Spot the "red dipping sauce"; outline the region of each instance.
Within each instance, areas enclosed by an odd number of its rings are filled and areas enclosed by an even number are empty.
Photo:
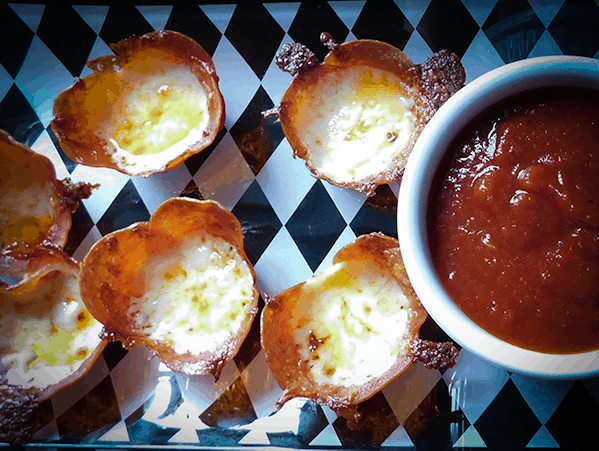
[[[493,335],[523,348],[550,353],[575,353],[599,348],[599,92],[581,88],[553,87],[534,90],[514,97],[491,108],[471,122],[453,142],[433,182],[428,214],[428,229],[430,249],[436,269],[449,295],[472,320]]]

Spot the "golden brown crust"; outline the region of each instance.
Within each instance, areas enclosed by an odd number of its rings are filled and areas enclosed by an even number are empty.
[[[81,295],[89,310],[104,326],[104,337],[110,340],[119,340],[128,348],[139,345],[145,345],[174,371],[198,374],[210,373],[217,376],[225,365],[237,352],[249,330],[254,317],[257,312],[258,292],[254,284],[253,301],[245,318],[240,332],[213,352],[205,352],[199,355],[176,353],[168,343],[151,341],[129,313],[134,298],[141,298],[146,291],[145,281],[148,269],[161,255],[205,233],[214,238],[219,238],[229,243],[246,262],[255,281],[255,271],[245,253],[242,229],[236,217],[219,203],[211,200],[202,201],[186,198],[171,198],[160,205],[148,222],[140,222],[107,235],[94,245],[83,261],[80,281]]]
[[[0,169],[0,198],[4,199],[1,216],[12,218],[6,222],[3,218],[0,227],[1,238],[0,249],[28,248],[40,244],[51,244],[63,247],[66,243],[72,223],[71,215],[78,207],[81,200],[89,197],[96,186],[86,183],[72,183],[71,179],[57,180],[52,162],[44,156],[36,153],[28,147],[18,142],[6,131],[0,129],[0,151],[3,163]],[[24,210],[22,207],[30,202],[30,194],[24,194],[21,203],[6,200],[18,193],[26,193],[36,189],[36,202],[46,204],[52,208],[42,210],[44,215],[31,216],[31,210]],[[25,169],[28,176],[22,177]]]
[[[267,363],[284,392],[276,406],[280,407],[288,400],[298,396],[307,397],[320,404],[326,405],[337,411],[343,411],[360,402],[369,398],[409,367],[412,362],[413,357],[409,348],[406,355],[399,355],[390,369],[380,376],[360,386],[343,386],[318,384],[309,374],[308,363],[299,356],[294,336],[296,326],[292,317],[294,307],[297,303],[308,302],[301,293],[305,282],[288,289],[273,298],[267,298],[261,317],[261,341],[266,357]],[[362,236],[340,250],[334,258],[334,264],[350,261],[366,261],[373,262],[383,270],[397,277],[402,277],[401,284],[408,280],[402,268],[394,268],[399,257],[397,240],[379,233]],[[417,338],[419,329],[426,319],[426,312],[410,286],[410,291],[404,291],[410,301],[413,314],[410,321],[409,334]],[[316,349],[321,343],[315,338],[312,346]]]
[[[211,144],[224,125],[225,119],[224,99],[219,89],[215,66],[209,54],[194,40],[180,33],[166,30],[153,32],[142,36],[135,35],[109,46],[117,55],[104,56],[88,62],[88,67],[95,72],[83,79],[77,79],[71,87],[59,94],[54,103],[51,126],[59,141],[62,149],[70,158],[79,163],[91,166],[112,168],[129,175],[148,175],[155,172],[164,172],[176,167],[192,155],[199,152]],[[106,140],[98,136],[99,123],[106,119],[108,113],[115,115],[113,106],[125,90],[136,83],[134,77],[151,71],[152,60],[165,62],[177,66],[185,66],[194,74],[208,95],[208,109],[210,120],[202,136],[183,153],[162,166],[149,169],[142,173],[130,173],[130,169],[119,166],[111,156],[111,144]],[[139,72],[124,80],[118,76],[120,68],[137,61]],[[96,94],[92,89],[98,86],[102,87],[102,95]],[[143,56],[136,60],[143,51]],[[112,95],[105,95],[106,91]]]

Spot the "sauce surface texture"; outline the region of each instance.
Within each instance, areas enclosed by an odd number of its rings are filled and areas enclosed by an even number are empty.
[[[450,296],[471,319],[493,335],[524,348],[551,353],[571,353],[599,348],[599,108],[599,92],[578,88],[541,88],[525,93],[493,107],[474,120],[452,144],[433,184],[428,214],[428,230],[431,253],[437,271]]]

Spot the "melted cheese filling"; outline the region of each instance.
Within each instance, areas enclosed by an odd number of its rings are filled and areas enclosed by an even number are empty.
[[[187,67],[163,66],[156,63],[157,66],[144,69],[156,72],[145,76],[145,80],[139,84],[133,82],[124,84],[123,92],[113,107],[119,113],[109,116],[97,132],[98,136],[111,144],[112,158],[118,166],[134,174],[140,174],[161,167],[184,153],[197,142],[203,140],[209,121],[208,98],[205,90],[195,75]],[[134,80],[136,67],[123,67],[120,71],[123,78]]]
[[[297,318],[295,326],[295,338],[301,357],[308,365],[311,376],[317,383],[344,386],[362,385],[381,375],[391,368],[400,354],[405,356],[411,340],[408,329],[412,313],[410,302],[395,279],[375,266],[359,262],[345,262],[336,265],[308,280],[302,288],[302,299],[295,308],[293,317]]]
[[[64,275],[48,282],[41,282],[36,290],[26,294],[9,294],[5,292],[1,293],[2,309],[0,316],[1,333],[0,338],[0,372],[10,384],[21,385],[25,388],[34,387],[44,388],[57,383],[77,370],[83,362],[101,342],[99,337],[102,327],[85,308],[80,298],[77,278]]]
[[[315,105],[319,114],[314,114],[304,133],[304,142],[310,150],[310,157],[319,172],[337,182],[347,183],[359,181],[376,176],[390,167],[394,159],[400,156],[410,141],[415,125],[416,117],[411,109],[414,105],[413,99],[408,96],[400,80],[388,72],[366,67],[359,67],[346,70],[334,89],[328,91],[321,104]]]
[[[177,354],[191,353],[195,355],[216,350],[239,331],[252,304],[254,294],[253,289],[254,279],[248,264],[230,244],[221,239],[205,237],[194,245],[169,254],[151,262],[147,283],[150,288],[143,297],[135,299],[128,312],[137,324],[152,341],[169,343]]]
[[[16,241],[27,243],[40,239],[45,235],[53,223],[58,211],[58,206],[54,194],[54,188],[50,182],[43,185],[31,186],[24,190],[11,190],[2,193],[2,203],[0,209],[0,225],[1,241],[4,246]]]

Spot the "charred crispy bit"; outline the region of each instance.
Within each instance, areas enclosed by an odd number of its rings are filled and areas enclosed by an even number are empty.
[[[413,292],[404,289],[403,281],[398,280],[393,269],[398,255],[386,252],[398,248],[397,240],[379,233],[362,236],[339,251],[334,258],[332,267],[270,299],[263,310],[261,320],[261,342],[270,368],[284,392],[276,405],[277,409],[293,397],[307,397],[338,412],[349,412],[357,404],[371,397],[411,365],[413,360],[410,345],[428,315]]]
[[[435,342],[419,339],[415,339],[411,344],[414,360],[423,363],[426,368],[439,370],[451,368],[451,367],[455,366],[459,353],[457,347],[451,342]]]
[[[73,183],[70,177],[62,180],[64,187],[64,196],[63,201],[65,206],[70,209],[73,213],[77,210],[80,204],[81,200],[86,199],[90,197],[94,189],[99,188],[100,184],[93,184],[85,182],[81,182]]]
[[[426,96],[432,104],[435,110],[439,109],[452,95],[464,86],[466,78],[465,70],[458,56],[445,48],[426,59],[422,65],[415,66],[415,69],[421,78]]]
[[[0,384],[0,443],[7,443],[11,445],[21,445],[30,441],[36,427],[36,418],[39,405],[37,391],[34,389],[24,389],[17,386],[6,384]]]
[[[297,74],[307,70],[320,64],[314,52],[313,52],[304,45],[296,42],[285,44],[277,54],[276,53],[275,61],[278,67],[282,70],[294,76]]]
[[[267,112],[268,117],[278,113],[283,131],[296,157],[303,159],[307,167],[315,177],[344,188],[351,188],[372,196],[379,185],[400,181],[411,150],[424,127],[439,107],[465,83],[465,72],[458,57],[449,51],[438,52],[421,65],[415,65],[403,51],[385,42],[365,39],[338,44],[329,33],[321,33],[321,41],[329,51],[320,64],[312,51],[300,43],[286,44],[277,56],[278,66],[294,76],[277,109]]]
[[[336,50],[338,50],[342,48],[342,46],[336,42],[331,34],[327,32],[323,32],[320,36],[320,41],[332,52]]]

